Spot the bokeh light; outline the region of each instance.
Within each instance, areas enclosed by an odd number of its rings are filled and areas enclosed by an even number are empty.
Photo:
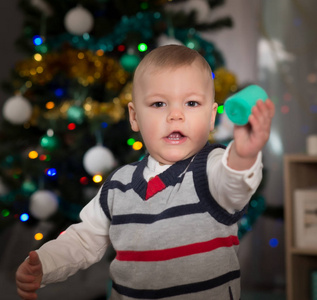
[[[100,183],[103,179],[104,178],[100,175],[97,175],[93,176],[93,181],[96,183]]]
[[[43,39],[39,36],[37,35],[33,37],[33,41],[34,45],[38,46],[42,44],[43,43]]]
[[[38,241],[43,239],[43,234],[41,233],[36,233],[34,237],[35,240],[39,240]]]
[[[85,177],[81,177],[80,179],[80,183],[83,185],[87,185],[89,183],[89,179],[88,178],[84,176]]]
[[[143,145],[142,142],[138,141],[137,141],[133,144],[132,148],[137,151],[142,149]]]
[[[50,101],[46,103],[46,108],[49,109],[53,109],[55,107],[55,103],[52,101]]]
[[[74,123],[69,123],[67,127],[68,127],[68,130],[74,130],[76,128],[76,124]]]
[[[140,43],[138,46],[138,50],[141,52],[145,52],[148,48],[148,46],[144,43]]]
[[[27,222],[25,221],[29,220],[29,215],[27,213],[23,213],[20,217],[20,220],[23,222]]]
[[[32,159],[36,159],[39,155],[37,151],[33,150],[34,151],[30,151],[28,155],[29,158]]]
[[[3,217],[8,217],[10,215],[10,211],[7,209],[3,209],[1,213]]]
[[[46,174],[51,177],[53,177],[57,175],[57,170],[54,168],[50,168],[46,170]]]
[[[270,238],[269,245],[273,248],[277,247],[279,243],[277,238],[272,238],[271,240]]]
[[[219,114],[223,114],[224,112],[224,106],[223,105],[219,105],[217,109],[217,111]]]
[[[134,142],[135,144],[135,139],[131,138],[130,137],[127,141],[127,143],[129,146],[133,146]]]

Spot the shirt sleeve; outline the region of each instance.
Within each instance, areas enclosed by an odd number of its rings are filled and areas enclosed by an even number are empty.
[[[80,214],[81,222],[71,226],[55,240],[50,241],[37,250],[43,269],[43,275],[42,286],[51,283],[65,280],[70,276],[74,274],[81,269],[85,269],[97,262],[103,257],[110,242],[108,234],[110,221],[108,220],[99,203],[100,189],[98,194],[84,207]]]
[[[262,160],[262,154],[260,151],[255,162],[250,169],[239,171],[233,169],[229,167],[227,161],[232,142],[231,142],[226,149],[218,148],[214,150],[209,154],[207,162],[207,172],[209,188],[212,195],[217,202],[221,206],[229,212],[232,213],[239,211],[244,208],[258,187],[262,179],[262,171],[263,167]]]

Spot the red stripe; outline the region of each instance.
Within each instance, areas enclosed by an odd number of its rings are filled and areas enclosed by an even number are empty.
[[[217,238],[209,241],[192,244],[182,246],[173,248],[159,250],[139,251],[117,251],[116,259],[120,261],[163,261],[177,258],[197,254],[202,253],[209,252],[221,247],[231,247],[234,245],[239,245],[239,240],[237,236],[227,236],[229,237]]]

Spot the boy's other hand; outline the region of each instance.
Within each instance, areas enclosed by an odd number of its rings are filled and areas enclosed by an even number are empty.
[[[16,282],[18,295],[24,300],[30,300],[37,299],[37,295],[36,292],[40,287],[43,275],[42,266],[38,255],[35,251],[31,251],[28,258],[20,265],[16,273]]]
[[[252,113],[249,118],[249,124],[242,126],[235,126],[234,131],[234,141],[230,155],[229,154],[228,165],[235,169],[241,170],[246,169],[252,166],[256,159],[257,155],[262,149],[268,140],[270,135],[270,131],[272,119],[275,113],[275,107],[273,102],[269,99],[264,102],[261,100],[257,101],[256,105],[252,108]]]

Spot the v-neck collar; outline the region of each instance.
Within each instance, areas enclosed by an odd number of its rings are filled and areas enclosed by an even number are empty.
[[[175,184],[180,181],[182,176],[180,176],[186,169],[188,165],[192,159],[192,157],[181,161],[179,161],[172,165],[167,169],[163,172],[154,177],[155,178],[148,182],[144,179],[143,172],[148,163],[149,155],[148,155],[141,161],[140,161],[137,167],[134,172],[132,179],[132,186],[135,192],[144,200],[148,200],[153,196],[167,187]],[[154,183],[155,187],[150,187],[147,185],[152,185]],[[147,191],[149,187],[151,191]]]

